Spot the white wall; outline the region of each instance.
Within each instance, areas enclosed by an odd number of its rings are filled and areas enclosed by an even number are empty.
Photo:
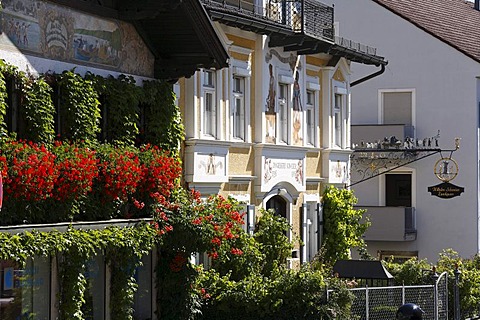
[[[417,169],[416,203],[418,236],[416,241],[399,243],[372,243],[369,247],[372,251],[377,249],[390,250],[418,250],[420,258],[426,258],[430,261],[435,262],[443,248],[452,248],[464,256],[468,257],[478,252],[478,176],[477,155],[478,143],[477,134],[478,122],[477,94],[478,90],[476,77],[480,75],[480,64],[370,0],[357,0],[353,1],[331,0],[335,7],[335,20],[339,22],[339,35],[377,48],[377,54],[386,58],[389,63],[384,74],[352,88],[352,124],[371,124],[378,123],[378,89],[416,88],[415,129],[417,138],[433,137],[440,130],[440,148],[445,149],[454,149],[454,137],[462,137],[460,150],[453,153],[453,158],[459,163],[459,175],[451,182],[466,189],[461,196],[446,200],[434,197],[427,191],[427,187],[441,183],[433,173],[433,166],[441,156],[437,155],[418,161],[411,165]],[[354,64],[352,68],[352,82],[377,70],[371,67]],[[369,189],[374,198],[378,192],[366,182],[355,187],[359,190],[359,204],[370,201],[361,199],[367,195],[365,190]],[[442,155],[449,156],[449,152]]]

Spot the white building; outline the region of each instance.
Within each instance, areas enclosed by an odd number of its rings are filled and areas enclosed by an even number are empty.
[[[364,181],[356,170],[363,169],[352,161],[352,186],[361,206],[367,206],[371,217],[372,225],[366,236],[369,252],[374,256],[383,257],[393,255],[399,257],[417,256],[435,262],[443,249],[452,248],[464,257],[469,257],[479,252],[480,245],[479,226],[479,144],[478,131],[479,127],[480,53],[480,13],[476,4],[462,0],[435,0],[429,1],[407,0],[359,0],[351,1],[333,0],[335,11],[336,34],[379,48],[379,55],[388,57],[389,63],[382,75],[356,85],[355,80],[373,72],[360,65],[352,65],[352,141],[360,144],[395,135],[401,140],[406,136],[412,136],[422,144],[424,138],[431,138],[431,145],[425,148],[444,150],[419,160],[427,151],[416,155],[418,161],[402,165],[393,170]],[[451,156],[458,164],[458,174],[452,183],[465,189],[459,196],[446,199],[434,196],[427,189],[440,183],[434,173],[435,162]],[[461,138],[460,149],[452,153],[445,150],[455,150],[455,141],[456,137]],[[390,163],[388,170],[396,167]],[[436,141],[439,130],[438,148]]]

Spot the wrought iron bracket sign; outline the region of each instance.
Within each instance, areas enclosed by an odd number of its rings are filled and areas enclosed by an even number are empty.
[[[458,173],[458,165],[452,157],[453,152],[459,149],[460,142],[460,138],[455,138],[455,148],[447,150],[438,148],[438,144],[439,132],[436,136],[429,138],[415,140],[411,138],[406,138],[404,142],[399,140],[394,137],[386,138],[382,141],[377,141],[373,143],[363,143],[354,146],[354,151],[350,157],[352,171],[359,179],[344,187],[349,187],[392,171],[404,166],[431,156],[436,154],[440,154],[441,158],[435,163],[434,172],[437,178],[446,183],[455,178]],[[450,157],[442,157],[444,152],[450,153]]]

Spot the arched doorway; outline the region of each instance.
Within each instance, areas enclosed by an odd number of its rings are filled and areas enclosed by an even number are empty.
[[[287,215],[287,201],[282,197],[278,195],[276,195],[269,199],[266,204],[266,209],[273,209],[277,215],[278,215],[288,220]]]

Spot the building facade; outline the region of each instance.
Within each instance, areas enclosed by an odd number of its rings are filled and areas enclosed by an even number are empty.
[[[304,245],[296,247],[292,255],[291,265],[310,261],[318,251],[321,239],[321,194],[326,185],[344,186],[349,180],[350,138],[350,67],[352,62],[369,65],[371,69],[386,64],[384,59],[376,55],[374,49],[351,42],[344,44],[334,39],[333,8],[316,1],[271,2],[267,1],[232,1],[203,1],[230,56],[229,67],[221,70],[202,69],[189,78],[183,79],[178,83],[179,104],[184,114],[186,137],[184,152],[184,175],[186,183],[206,197],[212,194],[234,197],[246,205],[248,229],[253,230],[255,220],[261,209],[273,209],[292,224],[291,238],[300,237]]]
[[[361,205],[368,210],[372,225],[366,235],[369,253],[380,258],[392,256],[402,259],[414,256],[434,263],[443,249],[451,248],[467,258],[479,252],[480,245],[479,226],[478,118],[480,57],[476,40],[479,31],[480,13],[473,2],[459,1],[438,1],[424,2],[414,1],[363,0],[354,2],[334,1],[339,34],[379,48],[381,54],[389,57],[389,64],[382,76],[352,87],[352,141],[357,147],[363,143],[381,141],[386,137],[396,136],[401,142],[400,152],[395,155],[404,154],[406,148],[415,149],[419,152],[414,162],[403,161],[381,167],[380,162],[372,163],[379,169],[380,175],[352,186]],[[440,183],[435,174],[437,162],[443,159],[450,163],[446,171],[457,171],[454,162],[458,164],[458,175],[449,182],[463,188],[464,192],[452,198],[443,198],[432,195],[428,188]],[[366,171],[364,166],[356,166],[352,161],[352,184],[363,179],[358,173]],[[360,78],[370,72],[355,64],[352,68],[352,79]],[[423,149],[443,150],[423,159],[419,156],[428,154]],[[369,147],[368,155],[380,154]],[[460,138],[460,148],[456,150],[456,138]],[[405,142],[406,137],[411,138],[412,146]]]
[[[227,66],[228,55],[199,1],[158,1],[147,3],[115,1],[76,1],[9,0],[1,2],[0,19],[0,55],[2,67],[4,62],[33,78],[49,73],[61,74],[70,69],[83,76],[88,73],[105,77],[131,76],[139,86],[144,80],[171,79],[192,75],[200,65],[209,68],[221,68]],[[0,260],[0,319],[58,319],[61,301],[59,267],[63,263],[61,254],[46,257],[38,256],[28,258],[25,267],[11,259]],[[111,319],[110,296],[111,270],[106,261],[105,252],[98,249],[98,254],[87,262],[83,274],[86,286],[81,318],[86,319]],[[133,318],[138,319],[152,319],[156,317],[155,269],[156,263],[156,251],[142,257],[143,265],[134,271],[138,289],[135,294]],[[43,232],[57,231],[66,233],[67,229],[100,230],[114,226],[121,228],[134,226],[141,221],[137,219],[127,220],[120,219],[113,221],[103,221],[39,224],[6,225],[2,223],[0,230],[1,234],[14,234],[34,231]],[[18,85],[2,74],[0,78],[1,87],[0,104],[7,103],[7,114],[5,120],[9,132],[18,133],[21,121],[19,114],[21,93]],[[170,38],[168,47],[163,44],[166,38]]]

